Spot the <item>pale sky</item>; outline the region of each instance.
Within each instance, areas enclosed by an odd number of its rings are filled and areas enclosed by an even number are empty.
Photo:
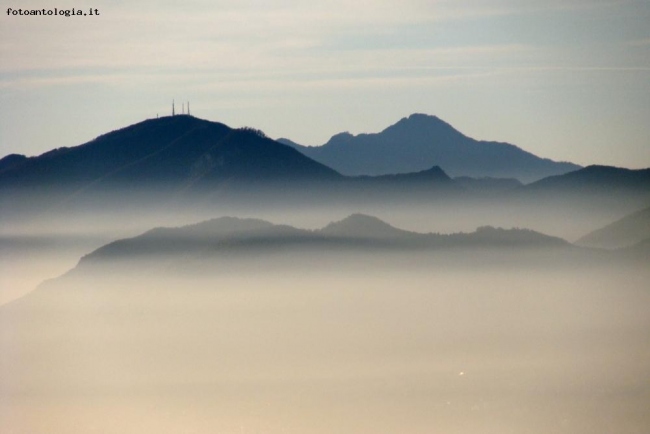
[[[512,143],[539,156],[583,164],[606,164],[633,168],[650,167],[650,0],[329,0],[193,0],[177,1],[71,0],[0,0],[0,157],[10,153],[36,155],[57,147],[78,145],[104,133],[156,116],[170,114],[172,102],[190,101],[194,116],[235,126],[257,127],[273,138],[286,137],[305,145],[321,145],[337,132],[377,132],[414,112],[436,115],[471,137]],[[98,9],[100,15],[80,17],[7,15],[7,9],[49,9],[54,2],[60,8]]]

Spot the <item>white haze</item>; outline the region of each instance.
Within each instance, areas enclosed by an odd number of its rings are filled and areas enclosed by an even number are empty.
[[[546,265],[517,264],[506,259],[486,264],[479,259],[385,255],[306,258],[301,254],[241,262],[201,274],[128,272],[123,268],[109,268],[107,275],[70,276],[64,286],[47,286],[1,310],[2,329],[0,423],[6,433],[179,433],[505,433],[637,433],[650,424],[647,407],[650,397],[650,340],[650,295],[647,291],[648,272],[610,267],[599,271],[580,265],[549,269]]]

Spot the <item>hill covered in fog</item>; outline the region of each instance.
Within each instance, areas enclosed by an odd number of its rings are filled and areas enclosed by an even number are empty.
[[[587,234],[576,241],[576,244],[589,247],[604,248],[612,249],[632,246],[633,245],[644,241],[650,239],[650,207],[648,207],[628,215],[614,222]]]
[[[286,225],[277,225],[262,220],[227,217],[218,218],[193,225],[175,228],[157,228],[133,238],[119,240],[106,245],[85,256],[80,262],[81,267],[87,264],[113,260],[128,261],[140,258],[147,259],[158,257],[228,255],[247,255],[263,252],[269,253],[294,249],[366,251],[421,251],[445,249],[510,248],[528,248],[569,247],[568,243],[562,239],[523,229],[504,229],[489,227],[481,227],[474,232],[449,234],[419,233],[398,229],[374,217],[360,214],[354,214],[340,221],[334,222],[318,230],[305,230]]]
[[[309,417],[295,432],[306,432],[322,423],[323,412],[352,415],[352,422],[338,421],[337,433],[359,433],[358,410],[377,412],[364,432],[402,432],[404,416],[418,415],[422,433],[449,415],[450,402],[459,402],[447,427],[457,426],[456,415],[473,418],[468,432],[480,432],[487,420],[505,420],[520,411],[532,415],[519,426],[524,430],[541,420],[548,421],[538,433],[555,431],[568,412],[583,417],[563,432],[594,432],[572,428],[610,421],[613,408],[620,420],[646,421],[646,390],[640,390],[635,379],[647,377],[648,366],[639,354],[648,348],[647,264],[635,259],[648,250],[641,246],[624,252],[632,261],[612,261],[621,252],[592,252],[535,231],[486,227],[467,233],[440,234],[405,231],[369,215],[355,214],[312,231],[252,218],[221,217],[186,226],[158,228],[104,245],[83,258],[71,272],[46,282],[26,296],[0,307],[0,366],[4,413],[33,432],[87,433],[104,426],[106,432],[177,432],[195,426],[197,431],[237,432],[244,419],[254,414],[260,433],[283,416],[274,433],[286,432],[285,427]],[[184,419],[160,420],[160,409],[177,409]],[[129,418],[115,417],[116,405],[128,407]],[[384,430],[387,412],[394,424]],[[62,412],[75,416],[68,419],[56,417]],[[585,402],[590,404],[590,414],[583,413]],[[197,414],[209,422],[196,424]]]

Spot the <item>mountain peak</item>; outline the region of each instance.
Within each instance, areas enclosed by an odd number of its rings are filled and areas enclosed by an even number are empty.
[[[383,130],[381,134],[397,134],[402,135],[407,134],[411,135],[415,134],[419,136],[423,134],[431,135],[435,138],[441,134],[452,136],[466,137],[448,123],[442,120],[437,116],[420,113],[415,113],[401,119],[401,120]]]
[[[330,223],[320,231],[328,235],[357,237],[364,238],[385,238],[398,236],[408,234],[409,232],[396,228],[376,217],[359,213],[355,213],[339,221]]]
[[[489,141],[479,141],[465,135],[437,116],[420,113],[414,113],[402,119],[380,132],[354,135],[343,133],[333,136],[325,145],[316,147],[296,147],[300,152],[334,169],[344,175],[352,176],[361,175],[382,175],[418,172],[437,165],[443,168],[445,172],[454,177],[462,176],[477,177],[514,178],[525,183],[532,182],[548,176],[566,173],[581,167],[570,163],[556,162],[538,157],[511,144]]]
[[[0,186],[6,188],[32,186],[38,188],[50,186],[58,190],[64,196],[76,191],[82,191],[90,196],[101,190],[139,189],[164,190],[169,193],[211,190],[221,182],[236,187],[248,183],[285,183],[295,181],[319,182],[340,178],[338,173],[286,146],[273,141],[257,130],[251,128],[233,129],[221,123],[200,119],[185,114],[145,120],[129,126],[109,132],[78,146],[56,149],[34,158],[14,157],[2,159],[2,165],[9,167],[0,171]]]
[[[13,168],[27,161],[28,157],[24,155],[20,154],[10,154],[0,159],[0,171],[1,171]]]
[[[346,145],[349,142],[355,138],[356,137],[352,134],[346,131],[347,132],[342,132],[334,135],[331,137],[327,143],[327,145],[336,146]]]
[[[444,125],[451,127],[451,125],[440,118],[434,115],[427,114],[423,113],[414,113],[402,119],[402,121],[407,121],[413,123],[422,123],[420,124],[429,123],[436,123]]]

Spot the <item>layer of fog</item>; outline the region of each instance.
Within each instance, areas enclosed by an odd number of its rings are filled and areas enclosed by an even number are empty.
[[[402,255],[342,256],[288,254],[204,268],[205,275],[195,270],[142,273],[137,263],[122,269],[111,263],[105,272],[74,273],[0,309],[0,426],[3,432],[30,433],[178,433],[433,433],[642,433],[650,424],[646,403],[650,402],[650,339],[650,294],[647,289],[650,271],[611,265],[598,270],[587,263],[540,264],[531,257],[457,253],[443,256]]]
[[[201,206],[172,206],[140,207],[136,204],[115,200],[101,206],[55,209],[40,213],[3,217],[0,233],[0,305],[27,293],[43,280],[59,276],[74,266],[80,257],[115,239],[135,236],[156,226],[181,226],[220,216],[254,217],[302,228],[317,229],[357,211],[376,216],[397,227],[418,232],[448,233],[473,231],[480,226],[488,225],[507,228],[515,227],[531,229],[572,241],[639,208],[644,204],[616,207],[595,203],[582,204],[566,201],[552,204],[520,202],[447,200],[407,203],[341,203],[313,205],[317,200],[303,204],[278,205],[273,203],[205,204]]]

